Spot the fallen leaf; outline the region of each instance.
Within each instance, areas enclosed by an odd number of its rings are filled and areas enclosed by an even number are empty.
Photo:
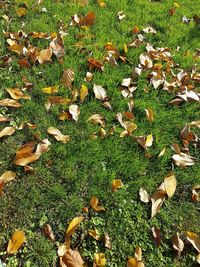
[[[145,110],[147,119],[149,120],[147,121],[153,122],[154,120],[154,114],[152,109],[150,108],[146,109]]]
[[[96,231],[98,230],[90,230],[89,229],[88,234],[94,238],[94,239],[98,241],[99,240],[101,239],[101,235],[98,235],[100,234]]]
[[[117,18],[120,20],[124,19],[125,17],[125,15],[123,11],[119,11],[117,14]]]
[[[150,197],[148,193],[145,189],[141,188],[140,188],[139,192],[140,198],[141,201],[145,203],[148,203],[150,201]]]
[[[69,113],[71,114],[73,119],[77,122],[80,114],[80,108],[77,106],[79,105],[73,104],[69,106]]]
[[[172,157],[172,158],[174,162],[177,166],[185,167],[187,166],[191,166],[195,164],[195,158],[185,153],[181,152],[180,154],[174,154]]]
[[[0,138],[7,136],[8,136],[12,135],[15,131],[15,128],[13,127],[6,127],[0,131]]]
[[[79,23],[80,26],[90,26],[94,25],[94,24],[96,17],[95,13],[94,12],[90,12],[86,14],[86,16],[80,18]]]
[[[65,69],[63,72],[61,79],[61,82],[64,87],[68,87],[70,89],[72,88],[72,84],[74,80],[74,71],[71,69]]]
[[[101,62],[93,58],[89,58],[88,61],[88,66],[90,71],[93,71],[91,70],[95,69],[99,70],[104,71],[104,67]]]
[[[94,114],[86,121],[91,121],[92,123],[99,124],[103,127],[105,127],[105,121],[104,117],[103,117],[99,114]]]
[[[151,218],[152,218],[159,212],[162,205],[166,197],[166,192],[160,189],[157,189],[151,197],[152,206],[151,213]]]
[[[48,133],[54,136],[56,140],[61,142],[63,143],[67,143],[70,139],[71,138],[67,135],[63,135],[58,129],[53,127],[49,127],[47,131]]]
[[[111,239],[107,233],[105,233],[104,236],[105,247],[109,249],[113,248],[112,247],[112,244]]]
[[[82,216],[78,216],[80,217],[75,217],[70,223],[66,231],[66,236],[67,238],[71,237],[80,224],[84,219],[84,217]]]
[[[48,239],[52,241],[55,241],[55,236],[50,225],[49,224],[45,224],[47,225],[44,225],[43,230],[43,232]]]
[[[71,249],[69,249],[62,258],[63,263],[65,264],[64,267],[83,267],[84,262],[79,252]],[[61,266],[63,266],[62,264]]]
[[[82,84],[80,91],[80,101],[83,102],[87,96],[88,94],[88,90],[87,86],[83,85]]]
[[[184,243],[180,237],[179,238],[179,233],[177,232],[172,238],[172,240],[173,248],[178,256],[179,257],[180,257],[182,250],[183,252],[184,247]]]
[[[140,31],[138,26],[136,24],[133,28],[132,32],[135,34],[139,33],[139,31]]]
[[[18,102],[12,99],[6,98],[7,99],[0,100],[0,106],[7,107],[12,107],[16,108],[21,107],[21,104]]]
[[[90,201],[90,205],[92,208],[93,209],[98,212],[103,211],[105,211],[105,208],[101,206],[97,205],[99,204],[99,199],[94,196],[93,196]]]
[[[153,142],[153,136],[154,135],[150,134],[146,137],[145,146],[145,147],[149,147],[152,146]]]
[[[192,200],[193,202],[197,202],[200,201],[200,185],[197,185],[193,187],[192,192]]]
[[[54,86],[42,88],[42,91],[47,94],[53,94],[58,92],[58,90],[59,86],[57,85]]]
[[[9,182],[14,179],[16,178],[16,173],[15,173],[11,171],[7,171],[1,175],[0,178],[0,182],[4,182],[5,183]]]
[[[95,253],[94,256],[94,260],[93,267],[104,267],[106,265],[106,261],[105,254],[103,253]]]
[[[20,17],[26,16],[28,12],[27,12],[26,8],[20,7],[16,10],[17,15]]]
[[[175,175],[173,173],[169,173],[165,178],[164,180],[164,184],[166,192],[168,196],[168,197],[172,197],[172,196],[175,192],[177,183],[176,180]]]
[[[115,191],[123,186],[122,180],[120,179],[114,179],[112,182],[112,191]]]
[[[6,117],[1,114],[0,115],[0,123],[2,122],[6,122],[11,120],[10,119]]]
[[[200,239],[197,234],[189,231],[187,231],[186,236],[187,239],[200,254]]]
[[[159,247],[161,243],[161,234],[160,229],[156,227],[152,227],[151,231],[152,229],[153,238],[157,247]]]
[[[41,50],[38,56],[37,57],[38,62],[41,64],[43,64],[51,60],[52,54],[52,50],[50,48],[46,48],[48,49]]]
[[[6,89],[6,90],[14,100],[25,99],[31,99],[31,97],[27,95],[24,95],[22,91],[20,89],[16,88],[8,88],[10,89]]]
[[[22,245],[24,244],[25,240],[25,235],[23,231],[16,230],[13,234],[11,238],[8,243],[7,249],[7,253],[9,254],[13,254],[17,252]]]
[[[93,90],[95,94],[95,97],[100,100],[102,101],[106,101],[104,100],[108,97],[107,96],[105,89],[100,85],[98,85],[94,84]]]

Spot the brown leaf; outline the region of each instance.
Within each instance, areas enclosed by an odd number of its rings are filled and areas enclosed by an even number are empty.
[[[63,72],[63,74],[61,78],[61,82],[64,87],[68,87],[70,89],[72,88],[72,84],[74,80],[74,71],[71,69],[65,69]]]
[[[71,249],[69,249],[69,251],[68,249],[66,253],[62,258],[62,260],[66,266],[67,267],[83,267],[84,262],[79,252]]]
[[[6,98],[7,99],[0,100],[0,106],[7,107],[12,107],[16,108],[21,107],[21,104],[18,102],[12,99]]]
[[[186,234],[186,237],[187,239],[200,254],[200,239],[197,234],[196,234],[192,232],[188,231]]]
[[[105,127],[105,121],[104,117],[103,117],[99,114],[94,114],[86,121],[91,121],[92,123],[99,124],[103,127]]]
[[[179,258],[180,256],[180,255],[184,248],[184,243],[180,237],[179,238],[179,233],[177,232],[172,238],[173,248],[177,254],[178,256]]]
[[[104,236],[105,247],[109,249],[113,248],[112,247],[112,244],[111,239],[107,233],[105,233]]]
[[[6,127],[0,131],[0,138],[7,136],[8,136],[12,135],[15,131],[15,128],[13,127]]]
[[[114,179],[112,182],[112,191],[115,191],[123,186],[123,183],[121,179]]]
[[[55,236],[50,225],[48,224],[47,224],[43,227],[43,231],[45,235],[49,240],[54,241],[55,241]]]
[[[174,193],[176,189],[176,185],[177,185],[176,179],[173,173],[169,173],[165,178],[164,180],[164,184],[166,192],[168,196],[168,197],[172,197],[172,196]]]
[[[67,143],[70,139],[71,138],[67,135],[63,135],[58,129],[53,127],[49,127],[47,131],[50,135],[53,135],[56,140],[61,142],[63,143]]]
[[[80,18],[79,23],[80,26],[90,26],[94,25],[94,24],[96,17],[95,13],[94,12],[90,12],[85,16]]]
[[[13,234],[10,240],[9,241],[7,248],[7,252],[8,254],[12,254],[16,253],[23,244],[24,244],[25,240],[25,235],[23,231],[16,230]]]
[[[41,64],[43,64],[51,60],[52,54],[52,50],[50,48],[46,48],[48,49],[41,50],[37,58],[38,62]]]
[[[18,53],[16,54],[22,55],[23,53],[24,46],[20,44],[14,44],[10,46],[9,45],[8,49],[13,52]]]
[[[161,234],[160,229],[156,227],[152,227],[151,231],[152,229],[153,238],[157,247],[159,247],[161,243]]]
[[[139,192],[140,198],[141,201],[145,203],[148,203],[150,201],[150,197],[148,193],[145,189],[141,188],[140,188]]]
[[[103,211],[105,211],[105,208],[101,206],[97,205],[99,204],[99,199],[94,196],[93,196],[90,201],[90,205],[92,208],[93,209],[98,212]]]
[[[28,68],[32,67],[31,66],[29,62],[26,58],[21,58],[23,59],[19,59],[18,62],[19,66],[22,68],[23,67]]]
[[[136,24],[133,28],[132,32],[135,34],[139,33],[139,31],[140,31],[138,26]]]
[[[145,110],[147,119],[149,120],[147,121],[153,122],[154,121],[154,117],[153,110],[150,108],[146,109]]]
[[[89,70],[92,71],[94,69],[102,71],[104,71],[104,67],[101,62],[93,58],[89,58],[88,61]]]
[[[192,200],[193,202],[197,202],[200,201],[200,185],[197,185],[193,187],[192,192]]]
[[[75,217],[70,223],[66,231],[66,237],[71,237],[76,229],[77,229],[79,225],[84,219],[84,217],[82,216],[78,216],[80,217]]]

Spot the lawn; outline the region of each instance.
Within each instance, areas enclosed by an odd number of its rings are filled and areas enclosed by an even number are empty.
[[[198,266],[196,259],[198,249],[193,248],[187,237],[187,231],[193,232],[200,236],[200,201],[192,201],[192,188],[200,183],[200,140],[200,122],[191,127],[190,137],[184,138],[179,135],[184,126],[200,120],[199,100],[181,99],[181,103],[173,105],[169,102],[176,98],[183,88],[177,85],[171,90],[164,90],[162,83],[155,89],[151,82],[152,67],[145,61],[142,74],[134,80],[136,88],[131,97],[123,97],[121,84],[123,79],[131,77],[135,68],[141,62],[140,55],[146,52],[147,43],[154,47],[169,48],[172,65],[170,70],[176,75],[182,69],[188,73],[187,81],[181,80],[182,85],[200,94],[200,79],[188,78],[193,71],[198,74],[200,63],[200,57],[196,53],[200,46],[199,34],[200,30],[200,1],[183,0],[175,2],[170,0],[155,1],[143,0],[105,0],[105,5],[93,0],[82,6],[83,1],[62,0],[24,1],[15,1],[0,1],[0,101],[7,98],[13,99],[6,89],[18,88],[32,99],[19,99],[20,108],[0,106],[0,114],[10,120],[5,122],[0,122],[0,131],[8,126],[16,129],[12,135],[0,138],[0,176],[7,171],[16,172],[16,178],[6,183],[0,195],[0,267],[4,262],[7,267],[36,267],[59,266],[58,248],[65,240],[66,230],[73,218],[83,216],[84,219],[72,236],[71,248],[79,251],[87,266],[93,266],[94,253],[104,253],[106,260],[106,266],[115,267],[125,266],[137,247],[142,247],[142,262],[148,267]],[[171,171],[175,177],[178,185],[172,197],[167,197],[158,213],[151,219],[151,201],[145,204],[140,200],[139,191],[143,187],[151,196]],[[12,42],[22,42],[24,46],[32,45],[40,51],[46,49],[60,32],[65,54],[61,57],[53,55],[42,64],[37,60],[19,64],[19,59],[27,59],[27,54],[17,48],[13,51],[9,46]],[[26,167],[15,164],[16,152],[25,144],[33,140],[37,144],[46,138],[51,144],[46,151],[35,161]],[[24,232],[26,240],[22,247],[15,253],[6,253],[8,242],[16,229]],[[96,18],[94,23],[87,22],[71,25],[72,17],[77,13],[81,18],[90,12],[94,12]],[[179,258],[173,249],[172,236],[178,232],[185,245]],[[178,165],[171,157],[182,153],[193,157],[191,166]],[[70,139],[64,143],[56,140],[48,131],[48,127],[55,127],[64,135],[68,135]],[[59,96],[66,101],[62,104],[54,104],[47,109],[47,101],[50,96]],[[106,90],[106,96],[99,100],[93,89],[94,84],[101,86]],[[91,207],[90,202],[94,195],[106,211],[96,211]],[[158,60],[153,62],[154,70],[167,69],[168,60]],[[53,242],[46,237],[43,229],[46,224],[51,225],[55,238]],[[76,122],[69,112],[69,105],[78,105],[80,113]],[[74,71],[74,81],[68,79],[66,85],[62,78],[64,69]],[[152,227],[158,228],[161,236],[161,243],[156,245],[152,233]],[[106,43],[116,52],[110,61],[106,63]],[[128,45],[134,40],[138,39],[138,33],[146,38],[136,47]],[[116,179],[121,179],[123,185],[116,190],[112,190],[112,182]],[[106,232],[112,241],[112,247],[106,247],[103,236]],[[89,119],[94,114],[101,114],[100,123],[92,123]],[[57,93],[46,94],[43,89],[56,86]],[[88,95],[81,101],[79,94],[87,86]],[[24,31],[17,41],[9,33]],[[46,37],[34,38],[33,32],[47,33]],[[142,31],[147,27],[152,27],[157,33],[146,33]],[[116,117],[121,112],[125,124],[119,122]],[[87,71],[93,74],[92,80],[86,79]],[[154,119],[146,113],[145,108],[153,112]],[[121,19],[116,15],[122,10],[125,17]],[[143,147],[137,141],[139,136],[143,137]],[[19,7],[26,9],[26,14],[19,13]],[[187,23],[183,22],[183,15],[190,19]],[[92,64],[87,64],[90,58],[97,60]],[[96,230],[95,236],[91,236],[89,230]],[[102,267],[105,265],[95,262],[94,266]],[[65,120],[60,119],[61,114],[65,114]],[[151,140],[147,145],[147,135]],[[63,265],[61,267],[82,265]],[[125,136],[120,135],[126,129]],[[112,108],[107,107],[108,101]],[[134,102],[134,108],[129,106]],[[117,63],[111,64],[112,59]],[[126,125],[130,126],[127,131]]]

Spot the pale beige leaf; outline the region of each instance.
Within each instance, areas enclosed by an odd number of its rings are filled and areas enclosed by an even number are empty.
[[[166,190],[168,197],[172,197],[172,196],[175,192],[177,183],[176,180],[175,175],[172,173],[170,173],[165,177],[164,182],[165,190]]]
[[[175,164],[178,166],[184,167],[189,166],[191,166],[195,164],[195,158],[185,153],[181,152],[180,154],[175,154],[172,156],[172,160],[173,159]]]
[[[107,233],[104,234],[105,247],[109,249],[113,248],[112,247],[112,244],[111,239]]]
[[[56,140],[61,142],[63,143],[67,143],[70,139],[71,138],[67,135],[63,135],[58,129],[53,127],[49,127],[47,131],[50,135],[53,135]]]
[[[7,249],[7,253],[9,254],[13,254],[17,252],[22,245],[24,244],[25,240],[25,235],[23,231],[20,231],[16,230],[13,234],[11,238],[8,243]]]
[[[94,114],[86,121],[91,121],[92,123],[99,124],[103,127],[105,127],[105,121],[104,117],[99,114]]]
[[[145,189],[141,188],[140,188],[139,192],[140,198],[141,201],[145,203],[148,203],[150,201],[150,197],[148,193]]]
[[[157,189],[151,197],[152,206],[151,213],[151,218],[152,218],[159,212],[162,205],[166,197],[166,192],[162,190],[159,189],[158,191]]]
[[[77,106],[79,105],[73,104],[69,106],[69,113],[71,114],[73,119],[77,122],[80,114],[80,108]]]
[[[98,85],[94,84],[93,90],[95,94],[95,97],[100,100],[103,101],[107,98],[107,95],[105,89],[100,85]]]
[[[179,233],[177,232],[172,238],[173,248],[178,255],[180,256],[180,255],[184,248],[184,243],[180,237],[179,238]]]
[[[38,62],[41,64],[43,64],[51,60],[52,54],[52,50],[50,48],[46,48],[48,49],[41,50],[37,58]]]
[[[8,136],[12,135],[15,131],[15,128],[13,127],[6,127],[0,131],[0,138],[5,137],[3,136]]]
[[[12,107],[17,108],[21,107],[21,104],[15,100],[7,98],[6,99],[0,100],[0,106],[7,107]]]

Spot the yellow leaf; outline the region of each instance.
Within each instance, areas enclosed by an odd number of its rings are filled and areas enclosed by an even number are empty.
[[[95,253],[94,256],[94,267],[104,267],[106,265],[106,261],[105,254],[103,253]]]
[[[127,267],[138,267],[138,262],[136,258],[131,257],[131,259],[130,257],[127,263]]]
[[[87,86],[83,85],[82,84],[80,91],[80,98],[81,102],[83,102],[88,94],[88,90]]]
[[[112,191],[116,191],[117,189],[121,188],[123,184],[121,179],[114,179],[112,182]]]
[[[83,221],[84,217],[82,216],[78,216],[80,217],[75,217],[71,222],[68,227],[66,232],[66,236],[69,237],[72,235],[73,235],[74,231],[78,228],[79,224]]]
[[[24,16],[28,14],[26,13],[28,13],[26,9],[22,7],[21,7],[17,9],[16,12],[19,17],[23,17]]]
[[[42,88],[42,91],[47,94],[51,94],[59,92],[58,91],[59,86],[57,85],[53,86],[44,88]]]
[[[180,8],[180,5],[176,2],[174,2],[174,7],[176,8]]]
[[[128,52],[128,48],[126,44],[124,42],[124,52],[127,53]]]
[[[145,146],[148,147],[152,146],[153,142],[153,136],[154,135],[150,134],[146,137]]]
[[[98,212],[101,211],[105,211],[105,208],[101,206],[98,206],[99,201],[98,198],[97,198],[93,196],[90,201],[90,205],[94,210]]]
[[[6,183],[14,179],[15,179],[16,175],[17,174],[11,171],[7,171],[1,175],[0,178],[0,182],[2,182],[2,181]]]
[[[172,196],[174,193],[176,189],[176,185],[177,185],[176,179],[173,173],[170,173],[165,177],[164,182],[165,189],[166,191],[168,196],[171,197],[172,197]]]
[[[89,232],[88,232],[90,236],[91,236],[96,240],[100,240],[101,239],[101,235],[98,234],[97,230],[89,230]]]
[[[9,254],[13,254],[17,252],[20,247],[24,244],[25,240],[25,235],[23,231],[19,231],[17,229],[13,234],[10,240],[9,241],[7,249],[7,253]]]
[[[186,234],[187,239],[200,254],[200,239],[197,234],[196,234],[192,232],[188,231]]]

